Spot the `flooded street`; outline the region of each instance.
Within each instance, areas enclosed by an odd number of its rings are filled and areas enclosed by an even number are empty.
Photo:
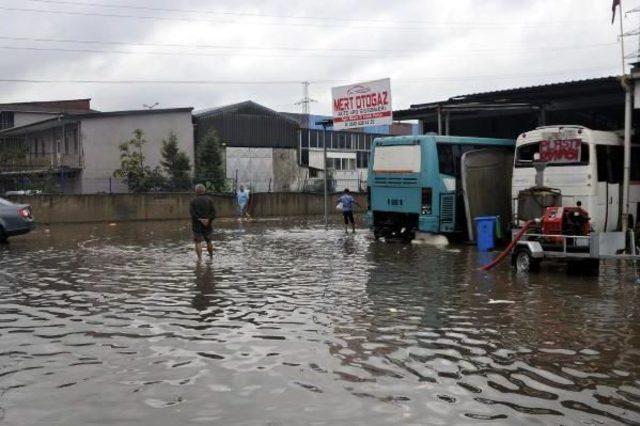
[[[166,425],[189,424],[559,424],[640,424],[640,283],[632,266],[606,263],[599,278],[568,277],[562,267],[549,266],[539,275],[518,276],[505,264],[490,274],[477,271],[485,261],[472,247],[460,246],[445,250],[427,246],[375,243],[366,230],[346,237],[339,228],[326,233],[319,222],[266,221],[242,225],[230,221],[215,232],[215,259],[196,264],[188,229],[184,223],[105,224],[43,228],[0,249],[0,423],[11,425],[53,424]]]

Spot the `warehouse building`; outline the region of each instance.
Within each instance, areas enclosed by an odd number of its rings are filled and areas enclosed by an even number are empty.
[[[193,115],[196,151],[210,132],[215,131],[223,142],[225,157],[225,176],[236,185],[243,184],[258,192],[279,191],[298,191],[303,188],[306,171],[298,167],[297,154],[297,137],[298,123],[286,116],[252,101],[246,101],[240,103],[197,111]]]

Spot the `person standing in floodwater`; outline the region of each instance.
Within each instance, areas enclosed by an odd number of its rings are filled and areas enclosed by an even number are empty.
[[[353,213],[353,209],[354,205],[360,206],[358,202],[355,199],[350,193],[348,188],[344,190],[343,194],[338,201],[341,206],[342,211],[344,220],[345,228],[345,233],[348,233],[348,227],[350,222],[352,228],[352,232],[355,233],[355,222]]]
[[[250,199],[250,195],[249,191],[245,189],[243,185],[240,185],[239,189],[236,195],[236,199],[239,217],[240,221],[241,220],[246,217],[249,218],[248,209]]]
[[[212,233],[212,223],[216,216],[213,200],[205,194],[205,186],[198,183],[195,187],[196,197],[191,200],[190,205],[190,214],[192,221],[192,229],[196,254],[199,261],[202,257],[202,242],[205,241],[207,245],[207,250],[211,258],[213,255],[213,247],[211,239]]]

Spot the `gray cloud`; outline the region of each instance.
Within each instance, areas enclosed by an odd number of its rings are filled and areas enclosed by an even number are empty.
[[[537,1],[478,0],[381,1],[273,1],[239,0],[233,3],[203,0],[174,2],[165,0],[135,2],[136,6],[188,9],[268,15],[309,16],[328,19],[289,19],[260,16],[151,11],[41,3],[27,0],[0,0],[0,7],[51,10],[56,14],[0,10],[0,37],[15,37],[115,41],[157,44],[197,44],[237,46],[233,49],[84,44],[0,39],[0,46],[138,52],[138,54],[1,49],[0,78],[68,80],[126,80],[305,81],[332,80],[311,85],[311,96],[319,101],[311,109],[322,114],[330,111],[330,87],[338,81],[361,81],[391,76],[395,108],[472,92],[615,74],[620,72],[620,55],[616,40],[618,27],[610,25],[610,1],[595,0]],[[201,108],[250,99],[281,110],[296,110],[294,103],[302,96],[301,84],[275,85],[172,85],[36,84],[0,83],[0,102],[27,100],[92,97],[94,107],[102,110],[135,108],[158,101],[161,107],[190,106]],[[72,12],[167,17],[171,20],[158,20],[59,14],[65,11]],[[330,49],[313,51],[247,50],[258,45],[267,48]],[[627,29],[637,28],[637,15],[624,19]],[[149,55],[142,52],[187,53],[191,55]],[[368,49],[380,52],[349,52],[344,49]],[[129,5],[103,0],[91,1],[111,5]],[[628,52],[636,48],[636,40],[629,40]],[[640,5],[627,1],[624,10]]]

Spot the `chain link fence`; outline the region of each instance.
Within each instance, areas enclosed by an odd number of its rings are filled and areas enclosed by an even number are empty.
[[[65,174],[43,174],[45,175],[5,177],[0,178],[0,196],[5,195],[67,194],[115,194],[132,192],[121,178],[86,178],[78,176]],[[324,178],[314,178],[301,180],[295,184],[275,180],[239,181],[229,178],[224,179],[190,178],[178,184],[167,184],[148,187],[145,192],[167,193],[176,192],[191,192],[196,184],[200,183],[205,185],[208,193],[234,194],[241,184],[253,193],[282,192],[324,193]],[[346,188],[353,192],[366,192],[366,181],[359,179],[339,179],[329,178],[328,183],[328,189],[330,193],[341,192]]]

